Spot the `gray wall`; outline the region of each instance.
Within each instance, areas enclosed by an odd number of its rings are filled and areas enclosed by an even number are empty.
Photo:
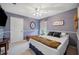
[[[10,18],[7,14],[8,18],[6,24],[6,26],[4,28],[4,37],[6,38],[10,38]]]
[[[56,15],[45,18],[40,21],[42,22],[42,20],[46,20],[47,22],[47,28],[48,32],[53,31],[58,31],[65,32],[69,33],[69,38],[70,44],[75,45],[77,45],[77,39],[78,41],[76,33],[72,33],[74,32],[74,15],[77,14],[77,9],[72,9],[74,10],[70,10]],[[62,26],[55,26],[51,24],[56,20],[63,20],[64,21],[64,25]],[[44,24],[42,24],[42,25],[43,25]]]
[[[24,20],[24,36],[29,35],[38,35],[39,30],[38,32],[39,28],[40,24],[39,26],[39,20],[36,20],[32,18],[29,18],[25,16],[20,15],[7,12],[6,13],[8,17],[7,22],[5,27],[3,28],[5,33],[4,32],[4,36],[5,38],[9,38],[10,36],[10,18],[11,16],[16,17],[23,18]],[[36,23],[36,28],[32,30],[31,28],[30,30],[30,22],[33,21]]]
[[[53,16],[49,17],[48,18],[47,23],[47,27],[48,31],[63,31],[70,32],[74,32],[74,16],[77,12],[77,9],[72,9],[74,10],[67,11]],[[56,20],[63,20],[64,21],[64,25],[62,26],[55,26],[51,24]]]
[[[78,34],[79,32],[79,7],[77,8],[78,18]],[[78,4],[78,6],[79,6],[79,5]]]
[[[0,29],[3,29],[3,37],[5,38],[9,38],[10,36],[10,31],[9,33],[10,29],[10,20],[8,14],[7,17],[8,15],[7,21],[5,27],[1,27],[0,25]],[[1,33],[1,35],[2,35],[2,34]]]
[[[39,33],[39,20],[32,19],[28,18],[27,18],[25,19],[24,20],[24,36],[31,35],[38,35]],[[35,22],[36,28],[35,29],[31,29],[30,26],[30,24],[32,21]]]
[[[76,33],[69,33],[69,44],[76,46],[77,46],[77,44],[78,38]]]

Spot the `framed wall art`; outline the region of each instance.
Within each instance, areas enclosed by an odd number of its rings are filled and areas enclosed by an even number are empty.
[[[36,27],[36,23],[33,21],[30,22],[30,27],[31,29],[35,29]]]

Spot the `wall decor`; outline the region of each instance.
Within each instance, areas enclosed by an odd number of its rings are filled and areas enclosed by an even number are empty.
[[[53,25],[63,25],[63,20],[57,20],[53,22]]]
[[[30,28],[33,29],[37,28],[36,27],[36,24],[33,20],[30,24]]]
[[[77,32],[78,28],[78,18],[76,14],[74,17],[74,31]]]

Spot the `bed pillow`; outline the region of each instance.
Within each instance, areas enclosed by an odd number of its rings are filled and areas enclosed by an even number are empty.
[[[61,33],[61,37],[65,36],[67,34],[65,33]]]
[[[50,32],[46,35],[53,36],[54,32]]]
[[[53,36],[56,37],[61,37],[61,32],[54,32]]]

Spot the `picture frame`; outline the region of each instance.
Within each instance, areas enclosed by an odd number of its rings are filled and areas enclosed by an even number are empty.
[[[30,28],[33,29],[37,28],[36,27],[36,24],[33,20],[30,24]]]
[[[57,26],[64,25],[64,20],[57,20],[53,22],[53,25]]]

